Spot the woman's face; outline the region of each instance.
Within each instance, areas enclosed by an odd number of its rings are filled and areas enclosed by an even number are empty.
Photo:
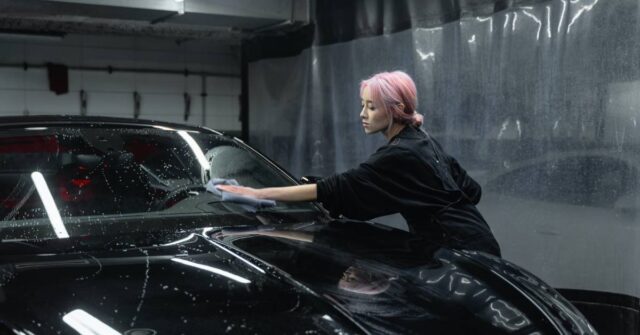
[[[362,124],[366,134],[371,134],[386,130],[388,128],[389,122],[387,114],[381,109],[375,106],[371,98],[369,87],[365,87],[362,92],[362,97],[361,95],[362,103],[361,101],[362,109],[360,115],[362,122]]]

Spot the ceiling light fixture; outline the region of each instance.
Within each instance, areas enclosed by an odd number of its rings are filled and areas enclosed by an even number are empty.
[[[177,2],[178,10],[178,15],[182,15],[185,14],[185,7],[186,5],[184,0],[175,0],[176,4]]]

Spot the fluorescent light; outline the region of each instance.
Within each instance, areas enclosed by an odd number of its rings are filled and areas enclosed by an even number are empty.
[[[77,309],[63,316],[63,321],[66,323],[82,335],[120,335],[120,333],[115,330],[96,318],[81,309]]]
[[[151,127],[158,129],[169,131],[175,131],[175,129],[168,127],[158,125],[154,125]]]
[[[185,140],[192,150],[196,156],[196,157],[202,168],[206,170],[210,170],[210,165],[202,150],[193,138],[185,131],[178,131],[178,134]]]
[[[177,9],[178,15],[182,15],[185,14],[185,4],[184,0],[175,0],[176,3],[178,7]]]
[[[166,244],[160,245],[163,246],[169,246],[179,244],[187,241],[193,238],[195,234],[193,233],[192,233],[186,237],[182,239],[178,240]]]
[[[46,127],[28,127],[26,128],[25,129],[25,130],[32,131],[37,131],[49,129]]]
[[[60,214],[49,189],[43,176],[40,172],[34,172],[30,175],[36,187],[38,193],[45,207],[48,217],[53,228],[58,238],[68,238],[69,236],[63,223]]]
[[[241,283],[246,284],[250,283],[251,281],[247,279],[228,272],[217,268],[188,261],[176,258],[170,259],[175,262],[190,266],[218,274],[233,280]]]

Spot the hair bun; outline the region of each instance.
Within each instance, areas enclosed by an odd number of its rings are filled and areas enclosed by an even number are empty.
[[[421,114],[415,111],[414,110],[413,116],[412,125],[418,127],[419,127],[423,124],[424,116]]]

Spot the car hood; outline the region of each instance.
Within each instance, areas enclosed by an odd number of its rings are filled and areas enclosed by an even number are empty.
[[[307,332],[332,333],[337,330],[346,333],[361,333],[357,326],[328,302],[280,272],[207,238],[202,235],[190,234],[181,240],[151,247],[136,247],[132,245],[123,249],[78,252],[25,254],[0,257],[0,333],[44,333],[77,334],[79,327],[102,334],[121,333],[137,334],[222,333],[301,333]]]
[[[227,242],[281,269],[312,289],[340,305],[354,319],[374,333],[422,334],[426,328],[435,334],[510,334],[529,333],[562,334],[595,334],[594,330],[577,309],[541,280],[517,266],[497,257],[480,252],[450,249],[428,239],[383,226],[359,221],[338,220],[327,224],[310,226],[303,229],[309,234],[305,242],[293,239],[275,238],[269,233],[228,237]]]
[[[84,236],[42,243],[22,241],[0,244],[0,333],[48,333],[77,334],[78,327],[112,331],[99,334],[212,333],[386,333],[423,334],[427,328],[432,334],[515,334],[519,333],[578,334],[596,333],[579,312],[543,282],[512,264],[487,254],[449,249],[426,239],[401,231],[369,223],[345,220],[320,223],[242,227],[219,239],[218,228],[195,229],[144,238],[129,233],[120,237]],[[275,237],[273,232],[294,232],[299,239]]]

